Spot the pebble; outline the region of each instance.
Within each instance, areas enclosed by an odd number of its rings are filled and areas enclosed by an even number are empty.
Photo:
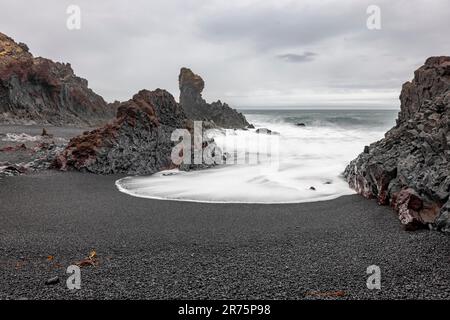
[[[56,276],[51,278],[47,280],[46,280],[45,284],[48,285],[53,285],[59,283],[59,281],[60,281],[58,276]]]

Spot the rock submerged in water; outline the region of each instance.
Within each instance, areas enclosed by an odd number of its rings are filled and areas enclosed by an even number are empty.
[[[279,133],[266,128],[259,128],[254,131],[259,134],[275,135],[279,135]]]
[[[402,224],[409,230],[430,226],[441,231],[450,232],[449,214],[450,166],[450,57],[431,57],[416,72],[413,80],[404,84],[400,95],[401,107],[396,126],[385,134],[385,138],[366,147],[363,152],[347,166],[344,174],[351,187],[366,198],[376,198],[381,205],[391,205],[398,214]]]
[[[179,77],[180,103],[187,117],[192,120],[199,121],[208,121],[219,127],[233,129],[235,128],[242,129],[250,125],[249,124],[243,115],[219,100],[210,104],[203,99],[201,94],[204,88],[205,84],[203,80],[199,75],[195,74],[188,68],[181,68]]]

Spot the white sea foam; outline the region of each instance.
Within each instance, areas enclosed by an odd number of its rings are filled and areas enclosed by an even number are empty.
[[[33,142],[40,141],[42,140],[42,136],[33,136],[23,133],[18,134],[14,133],[6,133],[6,137],[2,138],[2,141],[15,142]]]
[[[51,137],[39,135],[29,135],[25,133],[18,133],[20,134],[12,133],[6,133],[5,137],[4,137],[0,140],[7,142],[15,142],[19,143],[30,142],[37,142],[42,141],[48,139],[55,140],[53,141],[67,142],[67,139],[66,139],[59,137],[55,137],[51,136]]]
[[[347,164],[361,152],[364,146],[381,138],[389,125],[370,128],[362,126],[342,126],[329,124],[325,125],[312,122],[305,127],[300,127],[273,117],[248,115],[249,120],[257,127],[265,127],[280,133],[279,140],[279,162],[276,168],[265,161],[258,164],[246,164],[224,165],[212,169],[186,172],[175,170],[165,171],[146,177],[128,177],[117,181],[116,184],[120,191],[137,197],[172,200],[226,203],[294,203],[327,200],[354,193],[341,175]],[[262,139],[273,139],[273,136],[262,137],[253,130],[247,131],[240,130],[236,131],[228,130],[226,135],[222,130],[214,132],[215,142],[228,151],[238,141],[247,141],[254,146]]]

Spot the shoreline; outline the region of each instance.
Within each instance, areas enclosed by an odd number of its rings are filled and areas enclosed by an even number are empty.
[[[274,205],[293,204],[312,203],[328,201],[337,199],[344,196],[350,195],[352,194],[335,194],[330,196],[312,199],[313,200],[302,200],[278,202],[257,202],[241,201],[237,201],[229,200],[231,201],[209,200],[180,199],[159,197],[157,196],[150,196],[140,195],[132,192],[120,185],[120,181],[129,178],[133,178],[133,176],[126,176],[115,181],[115,185],[118,190],[119,191],[132,197],[151,200],[165,201],[186,202],[198,203],[213,204],[233,204],[240,205],[238,204],[261,205]],[[353,194],[354,195],[358,194],[355,191]],[[202,169],[205,170],[212,170],[210,169]]]

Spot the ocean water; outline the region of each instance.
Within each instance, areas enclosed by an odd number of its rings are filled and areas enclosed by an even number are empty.
[[[133,196],[154,199],[227,203],[296,203],[327,200],[354,193],[343,178],[342,174],[347,164],[363,150],[364,146],[383,138],[385,132],[395,124],[397,110],[241,110],[255,129],[246,131],[242,130],[214,130],[207,135],[213,137],[220,148],[229,154],[230,163],[205,170],[185,172],[174,170],[160,172],[147,177],[129,177],[116,181],[119,190]],[[266,128],[280,134],[271,135],[255,133],[257,128]],[[300,122],[306,126],[297,126]]]

